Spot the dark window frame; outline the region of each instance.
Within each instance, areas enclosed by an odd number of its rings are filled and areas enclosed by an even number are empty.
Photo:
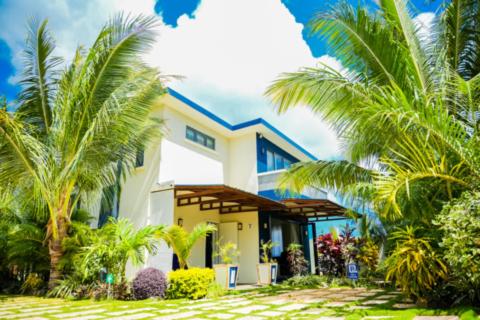
[[[186,127],[186,131],[185,138],[190,141],[194,142],[202,146],[211,150],[216,150],[216,143],[215,138],[214,138],[187,125]]]

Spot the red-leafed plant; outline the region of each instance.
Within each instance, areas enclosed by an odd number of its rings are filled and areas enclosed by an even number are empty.
[[[320,272],[327,275],[340,276],[345,275],[346,265],[349,262],[354,261],[356,256],[358,253],[358,248],[360,240],[353,236],[354,229],[346,225],[342,230],[340,236],[336,230],[337,229],[332,229],[330,233],[325,234],[318,237],[317,240],[318,255]]]

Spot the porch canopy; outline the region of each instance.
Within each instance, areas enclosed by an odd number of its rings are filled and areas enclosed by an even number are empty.
[[[221,214],[235,213],[257,211],[262,211],[275,212],[283,216],[309,221],[334,220],[330,217],[337,217],[334,219],[343,219],[347,218],[345,208],[327,199],[293,199],[291,198],[277,201],[225,185],[174,185],[174,194],[178,206],[200,205],[200,211],[213,210],[217,210]]]

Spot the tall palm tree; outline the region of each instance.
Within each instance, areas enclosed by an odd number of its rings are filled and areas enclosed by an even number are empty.
[[[451,0],[440,17],[427,26],[414,16],[408,2],[404,0],[379,0],[379,11],[360,7],[356,9],[344,2],[328,12],[319,14],[310,24],[312,32],[326,39],[344,69],[340,71],[324,66],[302,69],[297,72],[282,74],[265,92],[278,107],[280,113],[298,105],[306,105],[319,114],[336,132],[342,144],[347,160],[310,162],[297,164],[283,176],[282,185],[298,191],[307,186],[329,187],[355,200],[371,201],[383,218],[394,220],[404,217],[427,222],[444,201],[456,196],[462,191],[477,187],[480,176],[479,156],[480,114],[480,28],[480,7],[475,0]]]
[[[183,227],[177,225],[173,225],[164,230],[158,232],[158,237],[164,240],[177,256],[178,258],[180,268],[184,269],[188,268],[189,259],[191,255],[194,246],[198,240],[205,237],[210,233],[215,231],[216,227],[213,225],[205,223],[201,223],[196,225],[191,232],[187,232]]]
[[[39,214],[46,212],[48,216],[47,239],[50,258],[50,273],[49,288],[53,287],[62,274],[58,264],[63,253],[62,241],[66,236],[72,213],[83,196],[113,184],[116,178],[117,164],[121,163],[123,174],[127,173],[134,165],[137,150],[144,149],[147,143],[159,135],[162,122],[149,116],[154,100],[165,91],[157,70],[146,67],[141,61],[141,57],[154,41],[156,20],[145,16],[129,17],[117,15],[104,26],[90,49],[78,48],[71,62],[66,68],[60,69],[61,59],[52,55],[55,47],[53,39],[47,28],[47,21],[40,23],[34,21],[31,25],[24,55],[25,65],[18,102],[18,107],[15,112],[8,111],[5,102],[0,107],[0,185],[11,185],[28,193]]]

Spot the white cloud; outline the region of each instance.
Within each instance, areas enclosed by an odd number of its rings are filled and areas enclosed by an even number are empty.
[[[302,25],[297,23],[286,7],[277,0],[203,0],[192,19],[185,15],[179,18],[178,27],[161,26],[158,40],[147,60],[154,65],[159,66],[164,73],[186,76],[184,81],[170,84],[177,90],[234,123],[259,117],[263,117],[305,147],[320,157],[330,157],[338,155],[338,144],[335,136],[318,117],[305,108],[294,109],[279,117],[263,94],[266,87],[281,72],[294,71],[303,66],[314,66],[319,60],[312,57],[308,46],[302,38]],[[25,21],[30,16],[48,17],[59,46],[58,54],[70,58],[78,44],[89,45],[108,17],[119,11],[153,14],[154,0],[92,0],[72,3],[66,0],[46,1],[27,0],[4,2],[0,15],[0,38],[4,38],[15,53],[14,61],[15,67],[20,67],[19,54],[25,33]],[[320,60],[339,70],[341,65],[333,58],[324,56]]]

